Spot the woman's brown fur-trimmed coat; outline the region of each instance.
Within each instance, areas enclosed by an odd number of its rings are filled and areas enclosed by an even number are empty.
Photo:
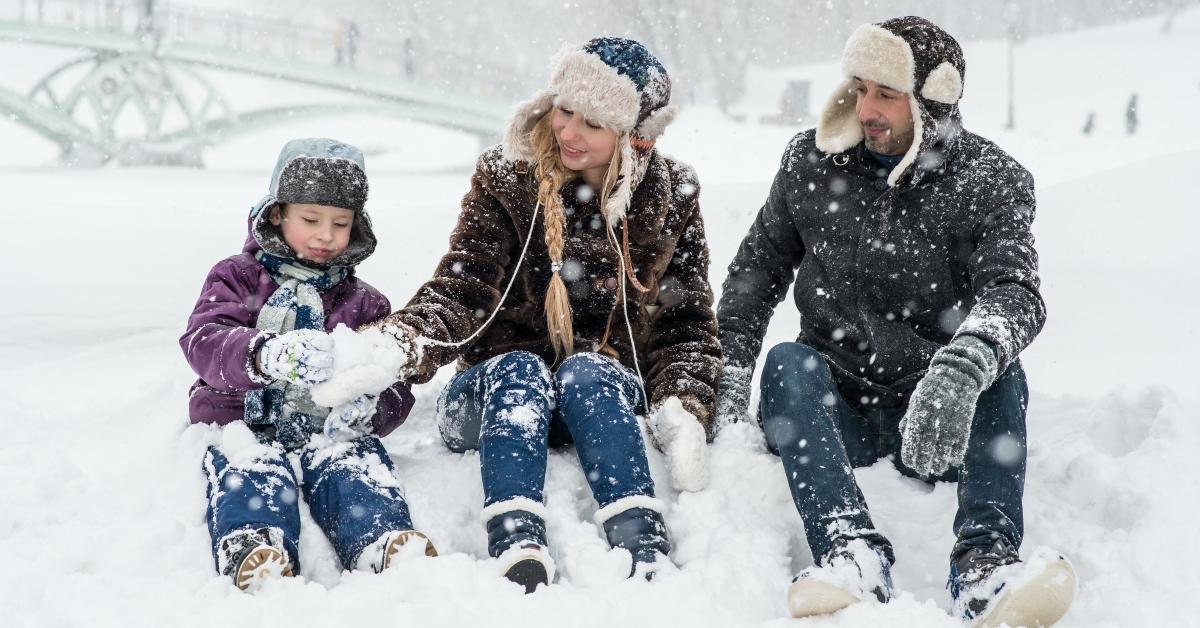
[[[631,263],[640,283],[650,291],[643,294],[626,280],[629,318],[636,341],[637,356],[652,407],[670,396],[694,399],[692,406],[711,437],[716,391],[723,363],[708,279],[709,253],[698,203],[699,186],[692,168],[653,151],[645,177],[633,194],[628,214]],[[410,327],[425,337],[450,343],[467,338],[485,322],[497,304],[520,255],[536,206],[536,184],[530,166],[504,158],[500,147],[492,147],[480,157],[447,252],[430,278],[407,305],[380,323],[397,323]],[[608,344],[618,352],[620,361],[632,369],[634,364],[625,320],[616,297],[620,279],[619,257],[609,240],[597,197],[581,200],[578,179],[562,189],[565,208],[563,277],[569,291],[577,352],[595,351],[612,316]],[[413,382],[428,382],[437,368],[458,357],[462,369],[506,352],[525,350],[538,355],[552,366],[558,358],[550,343],[545,320],[544,299],[551,275],[543,219],[540,215],[513,289],[489,328],[462,350],[427,346]]]

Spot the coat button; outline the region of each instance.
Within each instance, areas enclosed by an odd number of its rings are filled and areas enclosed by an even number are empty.
[[[873,184],[876,189],[881,191],[884,190],[888,187],[885,179],[876,179]]]
[[[607,290],[611,291],[615,290],[617,284],[617,280],[613,277],[609,277],[604,282],[604,286]]]

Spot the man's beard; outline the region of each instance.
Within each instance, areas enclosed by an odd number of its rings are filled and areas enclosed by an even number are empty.
[[[864,140],[868,149],[876,153],[890,155],[905,153],[914,140],[913,129],[908,129],[905,133],[897,135],[891,127],[884,124],[863,123]],[[888,132],[877,138],[871,138],[866,133],[867,127],[884,129]]]

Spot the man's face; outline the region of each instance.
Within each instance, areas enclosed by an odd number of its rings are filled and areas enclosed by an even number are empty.
[[[855,77],[853,81],[856,95],[856,113],[863,130],[866,147],[877,153],[889,155],[898,155],[906,153],[913,141],[913,120],[909,102],[910,94],[892,89],[876,82]]]

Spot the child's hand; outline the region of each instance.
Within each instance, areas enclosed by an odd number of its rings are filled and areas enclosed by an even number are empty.
[[[322,331],[307,329],[300,329],[284,333],[267,340],[259,351],[257,362],[262,373],[271,378],[306,387],[311,387],[329,378],[334,364],[333,342],[329,335]]]
[[[379,395],[405,374],[406,365],[412,362],[412,356],[394,337],[375,328],[367,328],[359,333],[340,324],[329,334],[334,342],[334,366],[327,381],[313,387],[311,397],[317,405],[333,408],[347,403],[362,395]]]
[[[324,423],[324,435],[334,441],[349,441],[372,433],[374,429],[372,418],[376,412],[378,397],[374,395],[361,395],[344,404],[332,408]]]

